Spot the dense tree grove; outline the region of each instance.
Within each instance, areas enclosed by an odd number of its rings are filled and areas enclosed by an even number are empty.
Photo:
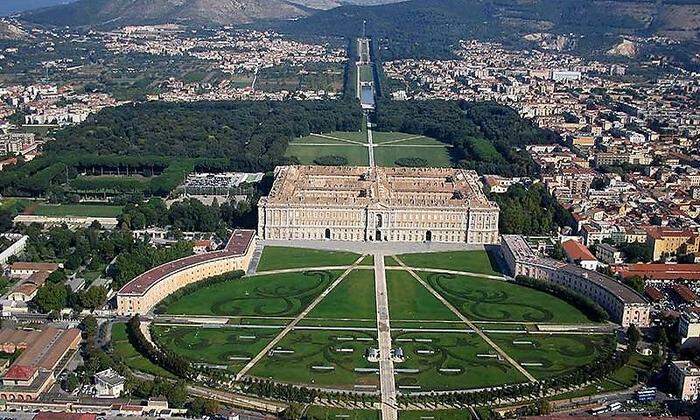
[[[537,128],[530,122],[522,118],[511,108],[493,103],[480,103],[434,100],[428,101],[396,101],[381,99],[377,101],[376,122],[376,130],[381,131],[396,131],[432,137],[451,145],[452,158],[457,166],[476,170],[480,173],[494,173],[509,176],[522,176],[531,175],[537,172],[536,166],[526,152],[516,149],[525,145],[555,143],[559,138],[555,133]]]
[[[560,227],[568,226],[574,228],[575,222],[572,215],[557,202],[555,198],[551,196],[543,185],[536,184],[527,189],[519,185],[512,185],[505,194],[493,194],[491,198],[495,200],[500,207],[499,226],[499,231],[504,234],[519,234],[532,235],[549,234],[555,231]]]
[[[295,137],[308,135],[312,132],[349,131],[360,131],[361,111],[357,100],[339,101],[256,101],[173,103],[143,103],[105,109],[89,118],[82,124],[64,129],[56,135],[57,140],[46,145],[50,152],[92,153],[103,155],[152,156],[165,156],[183,158],[225,158],[229,169],[248,171],[269,170],[286,161],[284,156],[289,140]]]

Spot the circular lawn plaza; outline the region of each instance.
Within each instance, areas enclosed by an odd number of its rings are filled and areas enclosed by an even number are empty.
[[[196,365],[231,373],[231,377],[267,379],[279,382],[323,389],[379,393],[379,364],[367,355],[378,346],[375,286],[376,270],[374,256],[347,252],[275,247],[265,247],[256,274],[203,287],[162,305],[151,326],[153,339],[160,346],[186,358]],[[579,310],[554,296],[505,281],[495,269],[485,251],[457,251],[439,253],[384,256],[384,276],[387,288],[392,347],[404,353],[394,361],[394,374],[397,391],[404,394],[438,391],[476,390],[557,377],[612,355],[615,347],[614,337],[604,325],[595,325]]]

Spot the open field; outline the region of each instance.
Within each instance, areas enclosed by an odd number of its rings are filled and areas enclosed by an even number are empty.
[[[225,366],[232,370],[237,371],[262,350],[266,344],[274,338],[282,329],[220,328],[208,328],[177,326],[157,326],[153,327],[153,338],[159,345],[171,350],[177,354],[196,362]]]
[[[297,138],[290,141],[290,144],[313,144],[346,145],[353,144],[352,142],[367,144],[367,134],[363,131],[358,131],[356,132],[333,132],[321,134],[312,134],[309,136]]]
[[[309,271],[303,272],[249,277],[217,284],[202,288],[175,301],[166,308],[166,314],[189,315],[265,316],[277,317],[297,315],[328,287],[333,280],[340,276],[341,271]]]
[[[459,319],[433,295],[412,277],[409,273],[402,271],[387,271],[386,276],[388,292],[389,310],[391,319],[410,320],[441,320],[458,321]]]
[[[37,206],[33,210],[32,214],[40,216],[58,217],[67,216],[97,217],[112,218],[117,217],[122,214],[123,208],[119,206],[99,205],[54,205],[42,204]]]
[[[444,269],[492,275],[499,275],[495,265],[492,261],[488,253],[484,251],[452,251],[448,252],[425,253],[411,254],[404,254],[396,256],[405,264],[410,267]],[[387,257],[385,262],[389,266],[395,266],[400,265],[391,257]]]
[[[534,376],[539,379],[554,377],[564,374],[579,366],[585,365],[598,358],[606,358],[614,349],[608,345],[610,336],[606,335],[575,335],[491,334],[490,338]]]
[[[341,266],[347,266],[352,264],[361,256],[350,252],[328,251],[286,247],[280,247],[266,246],[263,251],[257,270],[259,272],[274,270],[294,268]]]
[[[499,358],[494,350],[478,334],[456,333],[398,333],[392,337],[394,346],[403,348],[406,359],[405,362],[395,364],[397,383],[399,389],[407,392],[414,391],[463,389],[487,387],[517,382],[523,382],[527,379],[507,362]]]
[[[350,389],[357,385],[379,386],[379,375],[373,371],[361,373],[354,370],[358,368],[377,369],[377,364],[367,362],[364,356],[365,349],[376,345],[375,333],[351,331],[302,331],[296,330],[286,336],[272,354],[265,357],[254,367],[250,374],[262,378],[273,378],[282,382],[307,384],[318,386],[329,386]]]
[[[374,280],[374,271],[370,270],[352,270],[331,293],[327,295],[313,311],[307,316],[314,318],[339,318],[339,317],[351,319],[373,319],[376,315]]]
[[[126,324],[122,323],[116,323],[112,325],[111,337],[111,341],[114,353],[121,360],[131,369],[158,376],[168,377],[169,378],[174,377],[171,373],[153,363],[138,352],[129,341],[126,330]]]
[[[328,156],[340,156],[346,159],[349,166],[367,166],[369,158],[366,146],[352,144],[342,145],[323,146],[311,145],[299,145],[291,144],[287,150],[286,156],[297,158],[300,164],[313,165],[317,159]]]
[[[571,305],[549,294],[504,281],[476,277],[434,273],[418,273],[422,278],[464,315],[471,320],[557,323],[567,324],[586,323],[591,321],[579,310]]]
[[[427,147],[400,143],[383,145],[374,148],[375,161],[378,166],[391,167],[400,165],[402,159],[422,159],[421,165],[429,167],[452,167],[452,162],[445,146],[440,144]]]

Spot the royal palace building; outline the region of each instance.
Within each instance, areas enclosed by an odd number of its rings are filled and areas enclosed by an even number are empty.
[[[498,227],[499,207],[483,195],[477,174],[473,171],[443,168],[394,168],[295,166],[283,166],[276,169],[276,177],[269,196],[260,199],[258,235],[261,239],[276,240],[313,240],[431,242],[482,244],[494,244],[498,242]]]

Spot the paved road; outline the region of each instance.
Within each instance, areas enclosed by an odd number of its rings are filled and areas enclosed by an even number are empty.
[[[369,165],[371,168],[375,167],[374,147],[373,138],[373,133],[371,128],[371,124],[368,118],[367,123],[367,135],[368,147]]]
[[[252,359],[246,364],[236,376],[236,380],[241,380],[254,365],[259,361],[271,350],[305,317],[355,268],[360,262],[364,259],[365,255],[361,255],[353,264],[353,265],[348,268],[322,293],[303,311],[295,318],[263,349]]]
[[[401,266],[405,268],[407,272],[457,316],[460,320],[469,326],[473,330],[497,352],[503,359],[507,361],[530,381],[536,383],[536,379],[511,357],[505,352],[476,325],[467,318],[460,312],[440,294],[436,292],[436,291],[411,269],[404,264],[398,257],[396,260]]]
[[[393,362],[391,358],[391,350],[392,346],[388,299],[386,280],[384,266],[384,255],[381,253],[374,253],[375,275],[375,294],[376,304],[378,337],[380,356],[379,364],[380,376],[381,402],[382,420],[398,420],[398,412],[396,406],[396,391]]]

